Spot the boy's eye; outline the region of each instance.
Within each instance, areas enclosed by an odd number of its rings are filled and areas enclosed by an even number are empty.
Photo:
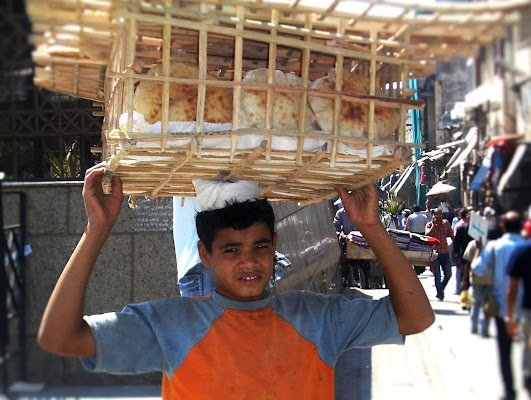
[[[232,253],[236,251],[236,249],[234,248],[228,248],[224,250],[224,253]]]

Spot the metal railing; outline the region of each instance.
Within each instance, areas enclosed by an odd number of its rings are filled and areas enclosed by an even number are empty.
[[[0,363],[2,387],[5,393],[10,382],[16,380],[25,380],[26,365],[25,326],[25,259],[26,193],[18,191],[3,192],[0,181],[0,220],[2,224],[0,250]],[[18,202],[18,222],[14,215],[4,216],[4,203],[5,197],[18,196],[14,203]],[[6,220],[10,222],[11,219],[15,219],[15,223],[4,224]]]

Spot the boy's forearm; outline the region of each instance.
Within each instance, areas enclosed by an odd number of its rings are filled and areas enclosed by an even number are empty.
[[[410,263],[382,225],[378,226],[364,227],[361,232],[369,244],[384,272],[391,299],[399,324],[401,334],[406,335],[420,332],[430,326],[434,320],[434,314],[423,287]]]
[[[83,319],[84,309],[84,301],[89,279],[98,256],[110,232],[106,228],[100,229],[93,227],[89,224],[62,273],[53,291],[45,310],[39,331],[38,342],[44,349],[54,353],[70,356],[82,356],[89,357],[95,355],[95,349],[91,331]]]

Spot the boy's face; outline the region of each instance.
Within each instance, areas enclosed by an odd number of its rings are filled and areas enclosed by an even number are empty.
[[[258,222],[243,230],[236,230],[232,228],[225,228],[217,232],[214,239],[210,254],[202,242],[198,243],[199,254],[203,264],[211,268],[213,275],[217,292],[227,298],[240,301],[251,301],[263,299],[264,291],[270,280],[272,272],[274,257],[277,241],[276,233],[272,236],[266,224],[262,222]]]

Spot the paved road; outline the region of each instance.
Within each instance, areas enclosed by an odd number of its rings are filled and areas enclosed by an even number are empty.
[[[407,338],[405,346],[389,345],[377,346],[371,349],[354,349],[346,353],[340,358],[336,371],[336,400],[387,400],[391,399],[406,400],[446,400],[450,399],[481,400],[498,400],[503,393],[498,367],[494,322],[490,327],[490,338],[484,338],[469,333],[469,317],[467,312],[460,309],[458,296],[451,294],[455,285],[452,279],[448,285],[446,301],[436,302],[432,274],[426,271],[420,278],[437,316],[435,324],[424,332]],[[52,400],[115,399],[155,400],[160,399],[158,387],[55,387],[40,389],[33,385],[34,392],[21,393],[12,399],[21,400]],[[520,400],[530,400],[521,387],[521,342],[516,342],[513,348],[514,371]],[[372,290],[348,289],[345,294],[350,297],[367,296],[377,298],[389,294],[386,289]]]
[[[433,275],[428,271],[419,276],[436,314],[436,322],[423,333],[407,337],[405,346],[387,345],[377,346],[369,350],[354,349],[343,355],[336,370],[336,400],[385,400],[392,399],[423,400],[427,399],[434,400],[460,399],[473,400],[497,400],[504,394],[498,365],[495,321],[491,321],[489,339],[470,333],[468,312],[460,309],[459,296],[452,294],[456,284],[452,278],[446,289],[446,298],[444,302],[436,302]],[[513,368],[520,400],[529,400],[528,394],[521,387],[521,341],[517,341],[513,346]],[[356,292],[375,297],[387,295],[388,290],[355,290]]]

